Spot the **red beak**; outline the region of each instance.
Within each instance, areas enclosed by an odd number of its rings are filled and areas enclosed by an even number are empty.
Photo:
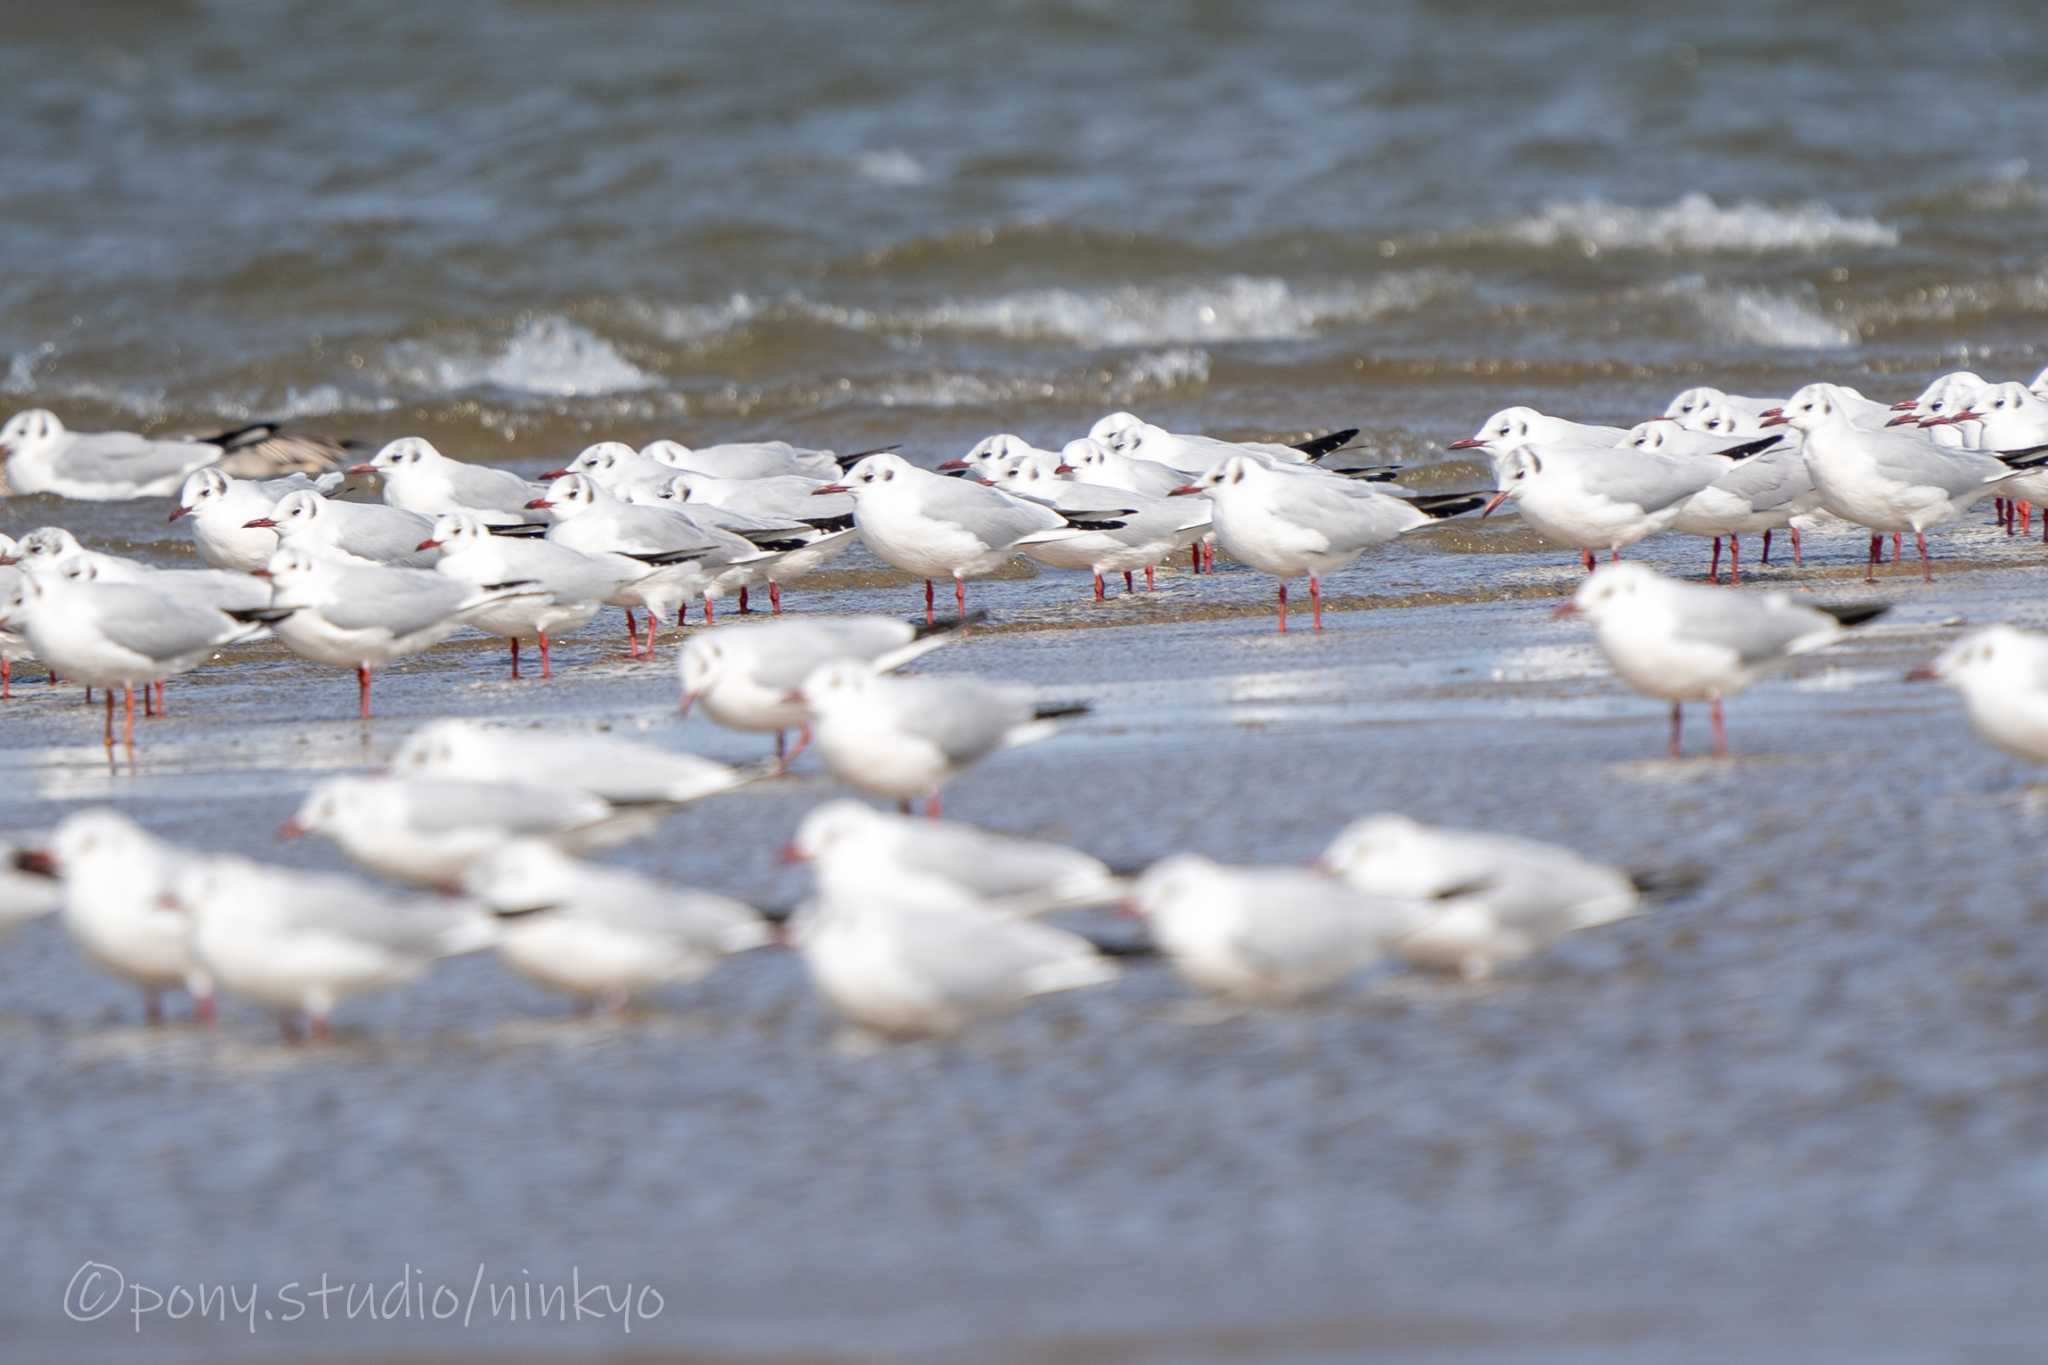
[[[261,568],[249,571],[250,575],[256,577],[267,580],[272,578],[273,574],[266,568]]]
[[[793,842],[784,844],[779,850],[777,856],[777,862],[786,865],[796,865],[807,861],[806,857]]]
[[[836,483],[819,485],[811,491],[811,495],[816,496],[834,494],[847,493],[851,491],[849,486]]]
[[[181,504],[174,508],[167,519],[167,523],[174,523],[189,513],[191,509]]]
[[[20,870],[43,877],[56,877],[60,875],[58,866],[51,854],[44,850],[26,849],[17,852],[13,858],[13,866]]]
[[[1759,426],[1764,427],[1769,427],[1789,425],[1789,418],[1783,413],[1782,409],[1776,409],[1766,414],[1760,421]]]
[[[1952,423],[1958,423],[1966,421],[1979,421],[1983,420],[1982,414],[1967,408],[1961,411],[1951,414],[1947,420]]]
[[[279,525],[273,518],[263,517],[244,522],[244,529],[262,528],[269,529],[274,529]]]
[[[294,818],[289,818],[278,826],[276,833],[278,839],[287,841],[295,839],[310,832],[308,828],[300,823]]]
[[[1903,411],[1887,421],[1886,426],[1893,427],[1920,422],[1924,425],[1916,411]],[[1928,422],[1944,420],[1944,419],[1927,419]]]
[[[1197,484],[1185,484],[1169,490],[1168,496],[1200,495],[1203,491]]]
[[[1445,448],[1452,451],[1480,448],[1484,446],[1487,442],[1475,437],[1461,438],[1449,444]]]
[[[374,465],[367,463],[360,463],[348,467],[345,472],[349,474],[369,474],[379,472]]]
[[[1911,682],[1937,681],[1941,676],[1932,663],[1916,666],[1905,675],[1905,680]]]
[[[1498,491],[1485,505],[1481,512],[1481,519],[1486,518],[1508,499],[1510,490],[1504,489]]]
[[[1075,468],[1069,464],[1062,462],[1055,467],[1054,473],[1057,475],[1068,475],[1075,472]]]
[[[1579,610],[1574,601],[1566,601],[1554,609],[1551,614],[1552,619],[1566,619],[1579,615]]]
[[[1764,410],[1760,415],[1765,418],[1778,417],[1783,415],[1783,406],[1769,408]]]
[[[934,468],[940,472],[959,470],[964,470],[970,467],[968,462],[961,458],[953,458],[939,464]]]
[[[544,497],[532,499],[524,505],[528,509],[550,509],[555,505]]]
[[[781,699],[785,704],[801,704],[804,700],[801,690],[791,690],[783,695]]]
[[[437,539],[431,537],[422,541],[415,547],[416,551],[423,551],[439,547],[444,543]]]
[[[559,468],[550,470],[544,471],[537,477],[544,479],[552,479],[566,476],[573,471],[566,468]]]
[[[1918,399],[1908,399],[1896,402],[1891,405],[1891,411],[1908,411],[1918,407]]]

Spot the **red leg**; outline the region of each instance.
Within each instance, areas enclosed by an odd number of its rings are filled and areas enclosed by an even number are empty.
[[[144,710],[145,718],[153,717],[154,712],[154,699],[153,690],[150,684],[146,682],[144,686]]]
[[[750,614],[749,591],[746,586],[741,586],[738,597],[738,614]]]
[[[1803,568],[1803,551],[1800,531],[1796,526],[1788,527],[1794,550],[1795,565]]]
[[[1147,565],[1145,571],[1148,593],[1155,591],[1155,570],[1153,565]]]
[[[166,693],[166,680],[158,680],[156,684],[157,700],[157,712],[159,719],[167,714]]]
[[[2020,500],[2018,508],[2022,532],[2030,532],[2031,524],[2031,514],[2032,510],[2030,501]]]
[[[709,626],[715,624],[715,604],[713,599],[708,593],[704,599],[703,613],[705,624]]]
[[[932,580],[926,579],[925,584],[925,594],[928,625],[935,624],[934,593],[934,585]]]
[[[1126,569],[1123,574],[1125,583],[1125,591],[1128,593],[1134,591],[1133,571]]]
[[[1728,748],[1722,699],[1716,696],[1711,703],[1711,718],[1715,756],[1724,758],[1728,756]]]
[[[1285,580],[1281,580],[1278,587],[1278,633],[1287,633],[1287,584]]]
[[[360,717],[367,721],[371,715],[370,703],[371,683],[371,671],[367,666],[359,665],[357,671],[359,686]]]
[[[1903,542],[1902,533],[1892,533],[1892,559],[1894,563],[1902,562],[1903,552],[1902,546]]]
[[[628,629],[628,636],[629,650],[633,658],[640,658],[640,646],[638,630],[638,625],[635,614],[631,608],[625,608],[624,612]]]
[[[161,991],[154,989],[144,989],[144,1017],[147,1024],[152,1027],[161,1026],[164,1022],[164,1009]]]
[[[646,641],[644,657],[651,660],[656,657],[656,636],[659,624],[658,616],[650,607],[647,611],[647,622]],[[681,618],[679,608],[679,624]]]
[[[1588,573],[1592,573],[1597,565],[1591,549],[1582,549],[1581,554],[1584,567]]]
[[[537,640],[543,666],[542,679],[551,679],[550,643],[546,632],[542,631],[537,633]]]
[[[520,679],[520,641],[514,637],[509,640],[510,654],[510,675],[513,680]]]
[[[1105,601],[1105,587],[1102,575],[1097,571],[1093,576],[1093,592],[1095,601],[1100,602]]]
[[[1865,582],[1874,582],[1875,576],[1875,568],[1882,560],[1883,539],[1881,534],[1873,534],[1870,541],[1869,552],[1869,558]]]
[[[936,820],[941,818],[942,814],[941,796],[935,792],[926,798],[925,805],[925,814],[928,819]]]
[[[1682,721],[1682,703],[1676,701],[1672,702],[1669,747],[1670,758],[1677,759],[1682,757],[1681,731]]]
[[[124,715],[123,738],[125,746],[132,748],[134,739],[134,699],[132,685],[123,685],[124,703]]]
[[[1933,578],[1927,544],[1924,532],[1916,530],[1916,543],[1923,566],[1923,572],[1924,580],[1929,583],[1933,583]]]
[[[309,1017],[310,1036],[316,1041],[325,1042],[329,1041],[331,1037],[330,1023],[327,1014],[317,1014]]]
[[[781,597],[779,585],[774,580],[770,580],[769,588],[772,614],[781,615]]]
[[[1719,565],[1722,549],[1722,538],[1717,536],[1713,538],[1708,583],[1719,583]]]
[[[964,578],[956,574],[955,578],[956,598],[956,608],[960,618],[964,619],[967,613],[964,582]]]
[[[1765,564],[1769,564],[1771,547],[1772,529],[1766,529],[1764,533],[1761,562]]]
[[[1621,558],[1619,546],[1611,547],[1610,554],[1610,562],[1620,562]]]
[[[103,735],[105,746],[111,749],[114,743],[113,722],[114,697],[111,687],[105,693],[105,719]]]
[[[1740,585],[1739,549],[1739,536],[1731,535],[1729,539],[1730,544],[1731,584]]]
[[[1319,633],[1322,629],[1322,614],[1319,579],[1318,575],[1312,574],[1308,577],[1312,604],[1313,630]]]
[[[1216,549],[1215,545],[1204,542],[1203,547],[1203,555],[1204,573],[1213,574],[1215,570]]]
[[[0,699],[11,699],[11,663],[3,657],[0,657]]]
[[[202,1023],[211,1026],[217,1020],[217,1002],[214,994],[208,993],[194,998],[194,1018]]]
[[[800,727],[796,743],[787,756],[786,762],[792,762],[809,747],[812,739],[811,729],[807,722]]]
[[[1190,547],[1192,572],[1197,576],[1202,572],[1202,544],[1198,541]]]

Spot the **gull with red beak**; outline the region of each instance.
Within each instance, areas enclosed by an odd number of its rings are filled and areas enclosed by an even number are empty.
[[[1669,579],[1640,564],[1604,565],[1582,583],[1572,601],[1557,609],[1558,616],[1585,615],[1594,625],[1598,644],[1617,675],[1637,692],[1671,702],[1670,755],[1681,758],[1681,712],[1685,701],[1710,703],[1715,755],[1727,756],[1723,701],[1794,658],[1840,641],[1846,629],[1883,615],[1889,604],[1806,605],[1781,592],[1735,593]]]
[[[13,664],[34,659],[34,654],[25,637],[17,629],[0,627],[0,699],[11,698],[11,674]],[[0,605],[11,599],[20,587],[22,576],[19,547],[10,537],[0,534]]]
[[[199,468],[218,465],[231,474],[249,477],[273,476],[294,470],[320,472],[332,469],[339,444],[279,435],[279,423],[261,422],[200,438],[160,440],[128,432],[81,433],[68,430],[53,412],[37,409],[14,414],[0,429],[0,458],[5,460],[8,483],[13,494],[49,494],[86,501],[114,501],[174,494],[186,476]]]
[[[801,548],[801,541],[780,539],[774,532],[747,534],[726,531],[664,501],[648,504],[623,502],[586,475],[570,473],[553,480],[545,495],[528,506],[548,512],[554,522],[545,535],[550,542],[589,553],[618,553],[660,568],[659,572],[626,585],[609,602],[625,609],[630,637],[636,606],[649,614],[645,656],[653,657],[655,632],[662,617],[673,614],[680,628],[687,600],[697,595],[704,598],[708,622],[714,593],[772,565],[778,551]],[[634,636],[635,658],[643,651]]]
[[[1048,738],[1058,729],[1056,721],[1087,713],[1087,704],[1038,702],[1031,689],[961,676],[898,678],[882,674],[866,661],[840,659],[815,668],[795,695],[808,713],[817,748],[826,768],[843,782],[872,795],[898,800],[906,814],[917,797],[925,800],[926,814],[936,819],[940,812],[939,788],[977,762],[998,750]]]
[[[588,446],[564,466],[542,472],[541,479],[551,481],[571,473],[582,474],[616,496],[624,498],[630,488],[662,484],[677,472],[670,466],[633,450],[630,446],[618,441],[603,441]]]
[[[1638,425],[1630,434],[1630,447],[1652,454],[1716,456],[1737,461],[1721,477],[1682,502],[1669,530],[1713,539],[1709,581],[1717,581],[1723,538],[1730,543],[1731,581],[1740,584],[1740,535],[1790,527],[1794,518],[1811,512],[1819,506],[1818,496],[1797,445],[1787,446],[1782,435],[1770,432],[1736,444],[1716,432],[1688,430],[1672,419],[1656,419]]]
[[[1941,681],[1961,694],[1972,726],[1983,740],[2006,754],[2034,763],[2048,763],[2048,636],[2001,624],[1973,631],[1950,646],[1930,663],[1910,671],[1908,681]]]
[[[264,527],[248,527],[248,522],[269,516],[277,501],[294,492],[319,492],[314,482],[302,475],[264,481],[235,479],[213,466],[190,473],[181,485],[168,522],[183,525],[200,557],[215,568],[246,573],[262,568],[279,543],[274,531]]]
[[[1021,437],[1010,433],[1000,433],[985,437],[974,444],[964,456],[948,459],[934,467],[940,473],[958,472],[986,476],[990,468],[999,463],[1014,461],[1029,463],[1041,467],[1050,475],[1063,462],[1060,453],[1035,447]]]
[[[1933,581],[1925,531],[1959,518],[1968,508],[2034,468],[2048,465],[2048,451],[2003,455],[1941,448],[1916,431],[1895,431],[1858,425],[1861,397],[1830,384],[1811,384],[1792,396],[1782,413],[1766,422],[1791,425],[1805,436],[1803,452],[1825,509],[1871,530],[1868,582],[1881,555],[1883,533],[1914,532],[1927,581]]]
[[[1629,433],[1623,428],[1582,423],[1546,414],[1527,406],[1514,406],[1495,413],[1484,422],[1472,436],[1452,442],[1445,448],[1452,451],[1479,450],[1494,461],[1497,478],[1503,467],[1502,462],[1507,453],[1518,448],[1531,448],[1547,453],[1547,447],[1558,445],[1581,447],[1614,447],[1624,443]]]
[[[332,500],[313,492],[301,491],[286,495],[267,515],[245,522],[247,528],[273,530],[280,544],[300,547],[319,553],[339,554],[364,563],[422,567],[431,563],[431,555],[418,549],[419,542],[431,534],[432,520],[403,509],[376,504]]]
[[[424,437],[408,436],[387,443],[368,461],[351,466],[348,473],[378,475],[384,504],[429,519],[448,512],[469,512],[489,526],[517,526],[536,520],[524,507],[540,490],[524,478],[507,470],[450,459]]]
[[[371,671],[396,659],[431,647],[466,625],[471,613],[489,609],[507,598],[530,596],[546,601],[545,591],[535,585],[514,582],[478,588],[430,570],[386,567],[290,546],[278,550],[263,573],[271,581],[274,607],[289,608],[291,613],[272,627],[277,637],[299,656],[333,666],[353,668],[358,676],[360,717],[370,718]]]
[[[1113,529],[1117,519],[1063,513],[992,488],[920,469],[898,456],[886,453],[866,456],[847,472],[844,482],[820,486],[818,494],[851,493],[855,503],[854,522],[866,546],[882,561],[925,580],[926,622],[936,622],[933,580],[948,577],[954,579],[959,612],[966,613],[965,579],[996,573],[1029,546],[1067,538],[1092,530]]]
[[[1265,466],[1239,455],[1174,491],[1179,496],[1205,495],[1213,505],[1213,525],[1221,550],[1253,568],[1278,578],[1278,631],[1287,630],[1287,580],[1308,575],[1315,630],[1321,630],[1321,577],[1354,564],[1365,552],[1433,522],[1481,506],[1481,495],[1453,494],[1411,498],[1393,497],[1338,475]]]
[[[46,850],[30,856],[30,864],[58,878],[61,889],[60,923],[90,963],[143,992],[146,1020],[155,1025],[163,1020],[162,996],[169,991],[188,991],[202,1020],[213,1017],[213,983],[191,952],[188,921],[165,905],[166,892],[189,857],[111,808],[98,806],[70,814],[53,831]]]
[[[192,957],[224,991],[275,1010],[287,1040],[296,1041],[302,1016],[316,1039],[328,1038],[331,1013],[346,999],[410,983],[441,959],[488,949],[498,942],[499,924],[479,906],[442,900],[400,900],[380,888],[346,877],[267,866],[235,856],[187,861],[171,879],[168,900],[188,923]]]
[[[782,613],[782,588],[821,568],[851,548],[855,537],[852,499],[849,495],[819,493],[825,482],[797,475],[738,480],[692,473],[676,473],[655,486],[640,486],[628,494],[631,501],[675,506],[691,515],[737,533],[787,527],[776,533],[804,540],[802,547],[783,551],[759,573],[768,583],[772,613]],[[738,594],[740,613],[749,613],[749,586],[742,582]]]
[[[1512,500],[1527,525],[1550,543],[1578,549],[1589,572],[1597,550],[1606,550],[1617,561],[1622,549],[1671,526],[1689,499],[1729,474],[1732,462],[1746,457],[1739,453],[1671,453],[1620,447],[1554,444],[1542,448],[1512,447],[1495,462],[1501,486],[1481,513],[1484,518]]]
[[[1696,386],[1682,391],[1671,400],[1662,414],[1689,429],[1701,430],[1700,419],[1711,409],[1720,409],[1740,416],[1753,422],[1780,405],[1782,400],[1753,398],[1739,395],[1732,395],[1712,386]]]
[[[624,588],[657,572],[654,566],[620,554],[589,554],[545,540],[495,536],[473,512],[453,512],[440,515],[418,548],[439,552],[435,570],[477,591],[506,582],[522,582],[538,590],[480,606],[467,614],[466,624],[509,641],[511,678],[518,679],[521,642],[537,643],[544,679],[551,677],[551,641],[588,623],[604,603],[614,599]]]
[[[290,610],[267,607],[223,610],[196,599],[143,584],[97,581],[88,567],[63,560],[51,571],[22,575],[13,595],[0,608],[0,627],[21,635],[38,658],[70,681],[107,689],[104,743],[113,746],[113,688],[121,687],[125,698],[124,743],[134,745],[134,688],[193,669],[214,658],[221,648],[264,636],[268,624],[290,617]]]
[[[691,637],[679,654],[682,712],[700,702],[713,722],[734,730],[776,734],[776,756],[784,766],[809,744],[808,715],[796,691],[819,666],[840,659],[862,660],[880,672],[891,672],[958,637],[964,627],[985,618],[979,613],[926,625],[882,616],[797,617],[772,621],[724,624]],[[795,750],[786,748],[786,731],[801,730]]]

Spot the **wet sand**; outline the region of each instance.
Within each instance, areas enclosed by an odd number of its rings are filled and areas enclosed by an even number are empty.
[[[1887,598],[1895,612],[1730,704],[1731,761],[1663,759],[1665,712],[1609,678],[1583,626],[1548,619],[1578,570],[1507,522],[1436,530],[1336,579],[1326,633],[1271,633],[1269,581],[1237,569],[1096,606],[1076,574],[972,584],[996,624],[920,666],[1024,679],[1096,710],[1051,741],[990,760],[946,793],[951,816],[1084,845],[1121,866],[1189,847],[1229,860],[1304,860],[1348,817],[1383,808],[1556,839],[1628,865],[1702,867],[1703,888],[1642,918],[1583,935],[1485,986],[1387,972],[1311,1010],[1205,1016],[1160,965],[948,1042],[848,1056],[790,954],[756,953],[626,1019],[582,1019],[483,958],[450,963],[415,988],[346,1006],[333,1047],[283,1047],[265,1015],[229,1001],[218,1029],[140,1027],[137,998],[83,966],[55,924],[34,925],[0,951],[0,1072],[10,1104],[0,1192],[22,1232],[0,1302],[0,1335],[26,1358],[247,1360],[617,1358],[1172,1360],[1477,1359],[1928,1359],[2029,1348],[2045,1323],[2026,1286],[2048,1189],[2041,896],[2031,878],[2048,811],[2031,773],[1975,742],[1953,697],[1901,678],[1966,623],[2039,619],[2041,548],[1976,525],[1940,537],[1941,575],[1859,582],[1860,538],[1814,538],[1804,574],[1774,563],[1758,577],[1836,599]],[[730,760],[766,746],[675,715],[672,668],[626,661],[608,626],[563,644],[555,681],[509,683],[495,642],[455,641],[381,676],[373,724],[353,720],[353,680],[268,649],[172,683],[171,710],[113,770],[76,689],[19,684],[0,733],[0,827],[42,826],[81,804],[113,801],[165,836],[318,868],[343,865],[325,844],[275,845],[269,833],[315,777],[379,762],[415,722],[445,713],[612,730]],[[664,1309],[625,1336],[616,1322],[146,1322],[66,1320],[63,1286],[90,1259],[144,1284],[370,1282],[568,1281],[656,1286]],[[780,905],[804,886],[771,856],[807,808],[837,789],[814,771],[691,808],[620,857],[636,866]],[[793,609],[912,611],[922,592],[852,560],[837,592],[791,591]],[[65,509],[88,542],[153,521],[128,508]],[[1641,557],[1697,573],[1704,546],[1668,537]]]

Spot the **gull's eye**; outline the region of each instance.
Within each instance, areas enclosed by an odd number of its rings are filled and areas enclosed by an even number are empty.
[[[1513,434],[1510,425],[1503,423],[1497,430],[1497,434],[1503,437]]]

